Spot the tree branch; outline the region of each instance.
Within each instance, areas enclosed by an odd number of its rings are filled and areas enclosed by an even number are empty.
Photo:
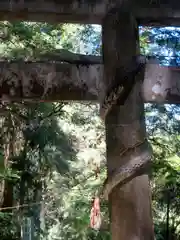
[[[72,52],[65,49],[57,49],[50,53],[49,52],[42,54],[39,56],[39,60],[53,61],[62,62],[66,62],[72,64],[78,64],[87,65],[92,64],[90,65],[97,64],[102,64],[102,57],[100,56],[89,55],[77,54]]]

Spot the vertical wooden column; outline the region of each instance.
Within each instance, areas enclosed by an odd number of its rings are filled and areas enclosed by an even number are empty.
[[[151,200],[148,173],[143,173],[121,187],[117,186],[113,189],[109,196],[112,240],[150,240],[154,239],[153,226],[151,210]],[[113,85],[117,85],[117,82],[121,83],[125,80],[127,75],[131,72],[132,66],[132,59],[139,54],[139,48],[138,27],[135,20],[129,12],[125,10],[118,11],[118,9],[114,9],[107,14],[102,24],[103,30],[103,47],[104,73],[104,82],[107,92]],[[123,150],[125,150],[135,145],[139,142],[146,138],[146,133],[144,113],[144,105],[141,96],[141,86],[144,75],[143,73],[137,75],[136,83],[133,88],[125,105],[114,105],[108,114],[105,121],[106,129],[107,153],[107,157],[108,177],[111,177],[111,172],[121,167],[128,159],[128,155],[119,157]]]

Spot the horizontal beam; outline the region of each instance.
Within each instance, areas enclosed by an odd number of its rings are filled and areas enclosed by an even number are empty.
[[[89,23],[94,24],[101,24],[102,20],[108,11],[113,7],[120,6],[121,0],[83,0],[68,0],[64,1],[48,0],[18,0],[20,1],[12,0],[0,0],[0,20],[7,20],[11,21],[14,20],[35,21],[58,22],[82,23],[87,24]],[[133,14],[138,20],[140,25],[156,25],[160,26],[165,25],[175,25],[180,26],[180,2],[176,0],[168,0],[164,1],[158,0],[134,0],[129,7]]]
[[[180,26],[180,2],[175,0],[137,0],[133,2],[132,6],[133,12],[138,21],[139,25],[163,27],[161,26]]]
[[[64,23],[68,22],[73,23],[92,23],[100,24],[101,20],[106,12],[107,12],[111,5],[110,0],[106,1],[106,3],[102,0],[88,0],[84,1],[78,0],[68,0],[64,1],[62,0],[58,1],[54,0],[38,0],[40,1],[34,0],[19,0],[19,4],[17,0],[0,0],[0,20],[15,20],[52,22],[59,22]],[[116,0],[113,1],[116,2]]]
[[[105,90],[102,79],[103,77],[103,65],[81,65],[62,63],[54,63],[16,62],[10,63],[4,62],[0,62],[0,100],[7,101],[31,100],[62,101],[67,101],[71,100],[78,101],[100,101]],[[142,91],[144,102],[169,103],[173,104],[180,103],[180,68],[173,68],[160,66],[158,63],[150,62],[146,65],[145,78],[142,88]]]
[[[158,62],[154,63],[153,64],[153,60],[146,65],[145,77],[144,82],[142,87],[142,91],[144,100],[144,102],[159,103],[179,104],[180,102],[180,68],[178,67],[168,67],[159,65]]]
[[[32,63],[23,62],[15,63],[0,62],[0,98],[4,101],[10,99],[14,101],[18,101],[22,99],[26,100],[31,99],[37,100],[41,99],[50,101],[61,100],[97,100],[99,94],[98,90],[102,87],[97,86],[96,90],[96,85],[102,78],[101,74],[102,70],[102,65],[79,65],[63,63],[44,63],[40,62],[38,63],[30,62]]]

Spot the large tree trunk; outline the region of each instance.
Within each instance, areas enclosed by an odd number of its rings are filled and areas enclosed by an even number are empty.
[[[151,152],[146,137],[146,133],[143,101],[141,95],[141,86],[144,75],[142,70],[136,78],[136,82],[127,100],[124,105],[118,106],[121,102],[113,106],[105,119],[107,143],[107,156],[108,178],[106,186],[108,189],[111,214],[111,226],[112,240],[153,240],[154,236],[151,209],[151,202],[149,180],[148,174],[146,170],[151,157]],[[113,86],[117,86],[117,83],[121,83],[129,81],[130,85],[133,78],[131,72],[134,67],[133,65],[134,58],[139,52],[139,48],[138,29],[134,18],[129,14],[127,9],[122,10],[114,9],[105,17],[103,24],[103,54],[105,70],[104,71],[105,75],[104,82],[107,88],[107,92],[111,90]]]

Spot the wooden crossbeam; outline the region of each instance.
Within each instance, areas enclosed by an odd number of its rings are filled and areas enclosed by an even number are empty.
[[[140,25],[151,26],[180,26],[180,2],[175,0],[135,0],[137,1],[133,1],[132,6],[134,17],[135,15]]]
[[[101,78],[100,73],[102,70],[102,66],[96,65],[88,65],[88,66],[63,63],[26,63],[24,62],[14,63],[0,62],[0,97],[4,100],[13,99],[11,100],[30,99],[41,99],[50,101],[61,100],[97,100],[98,92],[101,87],[96,86]]]
[[[121,0],[87,0],[83,1],[79,0],[68,0],[64,1],[48,0],[5,0],[0,0],[0,20],[13,20],[36,21],[57,22],[61,22],[82,23],[101,24],[102,20],[108,11],[113,7],[121,5]],[[132,1],[129,1],[129,6],[130,10],[134,16],[138,19],[140,25],[180,25],[180,2],[176,0],[136,0]]]
[[[55,101],[62,100],[67,101],[71,100],[78,101],[84,100],[85,101],[100,101],[104,92],[104,88],[102,79],[103,77],[103,65],[99,64],[87,65],[78,64],[58,63],[30,62],[15,62],[11,63],[5,62],[0,62],[0,98],[4,100],[10,99],[15,101],[22,99],[41,99],[51,101]],[[171,103],[180,103],[180,68],[172,67],[165,67],[161,66],[157,63],[150,61],[146,66],[144,82],[142,86],[142,90],[144,102]]]
[[[88,1],[72,0],[61,1],[51,0],[19,0],[20,1],[12,0],[2,0],[0,3],[0,20],[16,20],[35,21],[58,22],[63,22],[68,23],[66,22],[77,23],[100,23],[104,15],[108,9],[111,6],[110,1],[106,1],[106,3],[100,0],[95,1],[93,0]],[[116,2],[116,0],[113,1]]]

